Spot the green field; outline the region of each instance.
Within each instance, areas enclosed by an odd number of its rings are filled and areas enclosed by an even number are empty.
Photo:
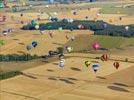
[[[64,45],[68,46],[72,46],[75,52],[76,51],[83,51],[92,50],[92,43],[96,41],[97,42],[98,42],[101,48],[111,49],[116,48],[124,48],[128,46],[134,46],[134,38],[130,38],[118,37],[102,36],[98,35],[100,36],[94,35],[78,35],[80,36],[76,37],[75,41],[70,41]]]
[[[119,14],[117,13],[121,14],[134,15],[134,5],[132,5],[130,6],[123,7],[119,6],[121,7],[113,6],[103,6],[101,10],[100,9],[100,13],[107,14]]]

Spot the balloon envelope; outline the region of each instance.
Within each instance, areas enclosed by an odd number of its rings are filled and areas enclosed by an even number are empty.
[[[119,66],[119,62],[114,62],[113,64],[116,69],[118,69],[120,65]]]
[[[95,72],[97,72],[99,68],[99,65],[98,64],[94,64],[93,63],[92,68],[94,71]]]
[[[95,49],[95,50],[99,49],[99,44],[96,42],[95,41],[92,45],[93,49]]]
[[[86,67],[90,67],[88,66],[92,63],[89,61],[85,61],[85,62]]]
[[[32,44],[33,47],[35,47],[39,44],[38,43],[37,41],[33,41]]]
[[[107,61],[108,59],[108,55],[107,54],[103,54],[101,57],[102,62],[103,61]]]
[[[63,68],[64,66],[65,60],[63,59],[61,59],[59,63],[59,67]]]
[[[26,48],[28,51],[32,49],[32,45],[27,45]]]

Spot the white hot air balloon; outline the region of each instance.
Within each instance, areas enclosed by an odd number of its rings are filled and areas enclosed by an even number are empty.
[[[129,30],[129,26],[126,26],[125,29],[127,32]]]
[[[39,25],[36,25],[35,28],[37,31],[39,29]]]
[[[62,68],[64,68],[65,60],[63,59],[61,59],[59,63],[59,67]]]

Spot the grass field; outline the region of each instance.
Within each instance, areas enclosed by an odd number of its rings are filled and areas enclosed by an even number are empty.
[[[107,14],[123,14],[130,15],[134,15],[134,11],[133,13],[134,9],[134,5],[130,5],[132,6],[128,6],[123,8],[123,7],[109,6],[103,6],[101,10],[100,9],[100,13]]]
[[[99,43],[101,48],[113,49],[116,48],[125,48],[125,47],[134,45],[133,42],[134,44],[134,38],[130,38],[118,37],[102,36],[99,36],[95,35],[97,36],[91,35],[92,36],[86,35],[82,35],[82,34],[78,36],[77,36],[75,41],[72,42],[70,41],[64,45],[69,45],[73,47],[75,52],[76,51],[91,50],[92,48],[92,43],[96,41],[97,42]]]

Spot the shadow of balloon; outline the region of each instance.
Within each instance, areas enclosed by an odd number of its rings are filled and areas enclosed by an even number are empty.
[[[23,43],[18,43],[18,44],[22,45],[26,45]]]
[[[60,65],[57,63],[51,63],[54,65]]]
[[[112,83],[115,85],[121,86],[128,87],[128,85],[121,83]]]
[[[17,51],[18,53],[25,54],[25,52],[23,51]]]
[[[107,88],[117,91],[124,92],[130,92],[128,90],[120,87],[114,86],[108,86]]]
[[[75,84],[75,83],[69,80],[61,78],[60,80],[59,78],[59,80],[64,82],[68,84]]]
[[[76,71],[81,71],[81,69],[73,67],[72,67],[69,69]]]
[[[21,75],[28,77],[28,78],[37,79],[37,77],[30,75],[27,74],[22,72]]]
[[[55,71],[51,69],[47,69],[47,71],[52,72],[53,72]]]
[[[18,39],[14,39],[12,40],[19,41],[19,39]]]
[[[50,77],[47,79],[52,80],[58,80],[54,77]]]
[[[53,44],[61,46],[65,45],[64,44],[53,42]]]
[[[104,80],[107,79],[105,77],[97,76],[96,77],[96,78]]]

